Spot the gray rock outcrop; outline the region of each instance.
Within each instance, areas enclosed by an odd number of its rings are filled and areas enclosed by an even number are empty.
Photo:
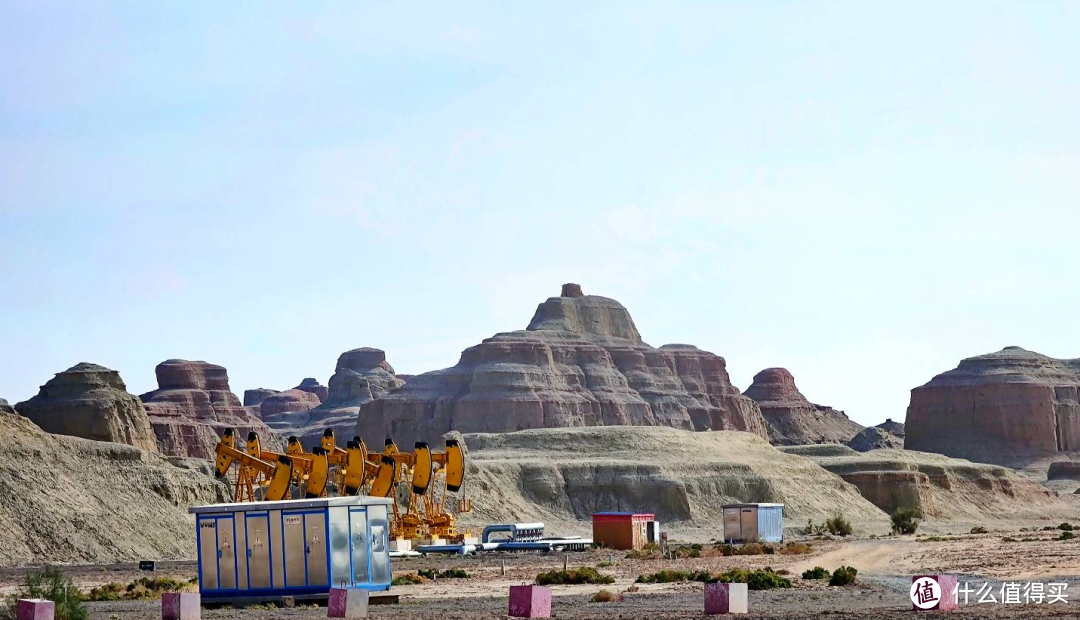
[[[138,398],[128,392],[118,372],[98,365],[83,362],[57,374],[41,387],[37,395],[26,401],[17,404],[15,410],[49,433],[68,435],[94,440],[127,444],[151,452],[157,452],[157,445],[147,412]]]

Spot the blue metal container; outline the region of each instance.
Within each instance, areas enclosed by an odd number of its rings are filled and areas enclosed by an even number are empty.
[[[389,589],[391,579],[388,518],[389,499],[352,496],[328,498],[207,505],[189,509],[196,515],[199,584],[202,598],[209,600],[254,598],[326,596],[331,586],[381,590]]]

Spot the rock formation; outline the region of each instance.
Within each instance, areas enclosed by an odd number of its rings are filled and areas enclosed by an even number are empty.
[[[551,531],[586,531],[591,514],[598,511],[654,512],[666,530],[690,532],[690,537],[703,540],[716,536],[716,525],[722,522],[722,505],[743,502],[783,502],[787,525],[803,525],[809,518],[818,523],[834,515],[839,506],[861,532],[887,533],[889,517],[862,497],[857,489],[808,459],[779,451],[758,434],[739,432],[695,432],[663,427],[608,426],[585,428],[532,429],[511,434],[463,434],[470,461],[469,495],[474,498],[473,512],[461,516],[467,525],[535,520],[544,522]]]
[[[619,302],[603,297],[582,295],[579,286],[565,285],[564,296],[551,298],[540,304],[526,330],[500,333],[464,351],[457,366],[414,376],[400,389],[362,405],[356,432],[367,441],[377,444],[390,435],[403,446],[421,440],[436,442],[445,432],[506,432],[537,428],[622,425],[665,426],[690,430],[744,430],[766,437],[765,425],[757,405],[731,385],[723,358],[688,345],[666,345],[657,349],[644,343],[629,313]],[[331,400],[335,390],[331,379]]]
[[[887,513],[892,513],[898,508],[917,508],[929,520],[963,523],[967,528],[972,523],[1056,520],[1074,510],[1071,505],[1037,482],[1020,476],[1011,469],[933,454],[904,450],[885,449],[867,453],[860,453],[842,446],[829,447],[829,453],[819,451],[823,446],[793,446],[782,448],[784,452],[806,456],[858,488],[864,497]]]
[[[0,412],[11,413],[15,413],[14,409],[5,398],[0,398]]]
[[[962,360],[956,369],[938,375],[925,385],[913,389],[907,413],[905,447],[909,449],[935,452],[990,462],[1005,463],[1019,455],[1049,453],[1080,450],[1080,403],[1078,399],[1080,360],[1059,360],[1016,347],[1007,347],[1001,351]]]
[[[306,447],[317,445],[325,429],[333,428],[341,444],[354,436],[358,411],[363,404],[384,396],[405,383],[395,375],[393,367],[387,362],[385,352],[377,348],[363,347],[344,352],[338,358],[334,374],[330,379],[325,399],[322,403],[314,402],[314,406],[307,406],[312,401],[284,410],[272,410],[264,406],[260,414],[264,421],[280,434],[298,436]],[[372,445],[381,446],[383,437]],[[313,398],[314,394],[300,393]]]
[[[49,380],[34,397],[17,405],[18,412],[49,433],[68,435],[94,440],[128,444],[147,451],[156,452],[157,446],[147,413],[139,399],[126,391],[126,386],[116,371],[92,363],[79,363]]]
[[[905,427],[903,423],[896,422],[890,418],[887,418],[885,422],[876,426],[878,428],[899,438],[904,438],[906,434]]]
[[[1047,480],[1054,480],[1065,479],[1072,480],[1080,480],[1080,462],[1070,461],[1059,461],[1050,463],[1047,474]]]
[[[269,397],[281,393],[277,390],[265,388],[257,388],[255,389],[249,389],[244,391],[243,402],[243,407],[253,407],[257,410],[258,408],[265,399]]]
[[[264,399],[261,403],[259,409],[261,418],[265,419],[284,412],[300,412],[312,409],[321,405],[317,394],[296,389],[293,389],[274,394]]]
[[[315,394],[318,398],[320,403],[326,401],[328,394],[328,387],[321,384],[314,378],[306,378],[294,389]]]
[[[207,475],[174,467],[163,456],[130,446],[47,433],[26,418],[5,412],[0,415],[0,509],[0,565],[13,566],[48,563],[75,564],[106,564],[144,560],[183,560],[196,558],[196,533],[189,506],[228,501],[227,488]]]
[[[258,432],[266,446],[276,446],[280,443],[267,426],[242,405],[229,386],[227,373],[224,367],[205,362],[172,359],[161,363],[155,368],[159,389],[142,395],[160,450],[166,455],[205,458],[211,458],[220,436],[225,428],[232,427],[244,437],[251,431]]]
[[[756,374],[751,385],[744,394],[758,403],[766,422],[770,441],[775,445],[796,445],[818,443],[846,443],[862,430],[862,426],[850,420],[842,411],[809,402],[798,389],[790,372],[783,368],[768,368]]]
[[[899,449],[903,449],[903,438],[895,436],[879,427],[866,427],[846,444],[851,448],[859,452],[866,452],[872,450],[888,448]]]

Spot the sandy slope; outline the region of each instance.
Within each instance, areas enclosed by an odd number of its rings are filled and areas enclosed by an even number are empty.
[[[125,445],[47,434],[28,420],[14,414],[0,413],[0,510],[0,564],[99,562],[145,559],[195,557],[195,534],[193,520],[186,512],[190,505],[224,500],[225,487],[204,474],[175,467],[163,457]]]

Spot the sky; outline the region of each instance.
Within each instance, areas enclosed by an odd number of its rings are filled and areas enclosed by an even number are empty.
[[[0,15],[0,398],[24,401],[54,374],[84,360],[117,369],[133,394],[155,389],[154,365],[168,358],[201,359],[226,366],[233,389],[288,388],[311,376],[326,384],[340,352],[363,345],[382,348],[399,373],[416,373],[452,366],[462,350],[498,332],[524,328],[538,304],[569,282],[624,303],[649,344],[690,343],[725,357],[734,384],[744,390],[763,367],[786,366],[810,401],[836,406],[864,425],[904,417],[910,390],[968,357],[1016,345],[1058,357],[1080,357],[1076,270],[1080,207],[1080,4],[1065,2],[935,2],[405,3],[401,2],[275,3],[54,2],[6,1]]]

